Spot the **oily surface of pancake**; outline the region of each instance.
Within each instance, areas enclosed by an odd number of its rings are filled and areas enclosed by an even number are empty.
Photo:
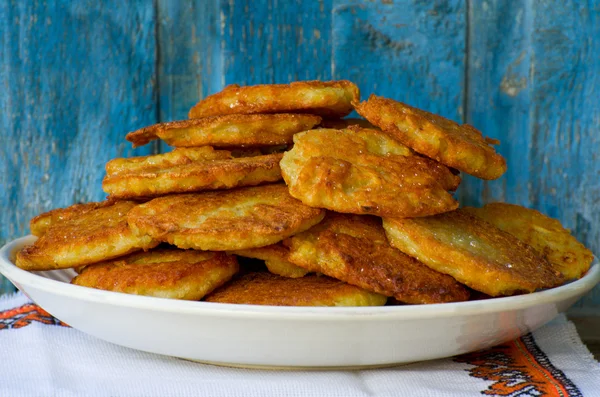
[[[450,276],[436,272],[410,256],[406,255],[389,245],[380,219],[376,217],[328,213],[324,221],[316,226],[285,241],[290,248],[289,261],[314,272],[319,272],[362,288],[395,298],[401,302],[417,304],[463,301],[467,300],[469,295],[466,289]]]
[[[384,219],[384,226],[390,243],[403,252],[418,259],[433,269],[450,275],[460,282],[476,290],[492,296],[509,295],[526,292],[533,292],[538,289],[555,287],[563,283],[564,279],[561,274],[553,269],[549,262],[537,253],[533,248],[505,232],[462,209],[429,217],[406,219]]]
[[[87,266],[72,280],[73,284],[110,291],[149,296],[175,299],[198,300],[226,282],[238,271],[238,263],[234,256],[223,253],[173,249],[157,249],[146,252],[135,253],[109,261]]]
[[[153,140],[160,139],[172,146],[179,147],[210,146],[217,147],[250,146],[268,146],[292,143],[292,138],[295,133],[311,129],[321,121],[321,117],[309,114],[230,114],[232,115],[217,116],[155,124],[127,134],[126,139],[133,143],[134,147],[142,146]]]
[[[412,151],[379,130],[352,127],[343,130],[327,129],[316,129],[297,134],[294,138],[295,143],[292,149],[285,153],[280,164],[282,173],[291,195],[311,206],[325,208],[339,212],[395,217],[423,216],[453,210],[459,205],[447,190],[455,190],[460,182],[460,177],[454,174],[445,166],[430,159],[414,155]]]
[[[104,201],[102,202],[94,202],[79,204],[75,204],[65,208],[59,208],[40,214],[30,220],[30,229],[32,234],[38,237],[42,236],[50,226],[60,222],[79,217],[84,214],[97,209],[114,204],[110,201]]]
[[[335,279],[324,276],[310,275],[299,278],[282,277],[268,272],[257,272],[247,274],[233,280],[206,297],[206,301],[212,302],[280,306],[380,306],[386,304],[386,296],[370,292]]]
[[[269,182],[275,182],[282,179],[279,162],[283,154],[278,153],[258,156],[234,158],[229,151],[219,150],[214,150],[210,147],[180,148],[164,154],[112,160],[106,166],[107,173],[103,181],[103,189],[114,199],[125,199],[143,197],[152,197],[175,193],[183,193],[207,190],[228,189],[240,186],[251,186]]]
[[[260,247],[276,243],[294,234],[307,229],[322,220],[325,211],[306,206],[289,195],[287,187],[282,184],[275,184],[229,190],[191,194],[184,194],[159,197],[137,207],[128,214],[128,222],[138,235],[149,235],[159,240],[184,248],[221,251]]]
[[[353,110],[352,103],[359,100],[359,89],[355,84],[345,80],[327,82],[317,81],[309,81],[293,82],[289,84],[271,84],[247,86],[229,85],[220,92],[209,96],[197,103],[189,112],[190,119],[221,115],[234,114],[279,113],[308,113],[332,118],[345,116]]]
[[[76,217],[53,224],[46,230],[45,234],[32,245],[26,247],[17,254],[16,261],[17,266],[26,270],[49,270],[67,268],[85,265],[98,262],[117,257],[133,252],[154,247],[159,243],[148,236],[136,236],[128,227],[126,215],[138,204],[130,201],[119,201],[81,214]]]
[[[286,277],[296,278],[305,276],[309,271],[288,261],[289,249],[280,243],[269,245],[270,246],[233,251],[230,253],[244,257],[259,259],[264,261],[267,268],[271,273]]]
[[[465,124],[461,125],[443,117],[410,106],[400,102],[373,95],[368,100],[355,105],[358,113],[396,139],[418,152],[448,166],[483,179],[497,179],[507,170],[506,161],[500,154],[496,153],[492,144],[499,144],[497,140],[483,137],[481,132],[469,125]]]
[[[593,259],[593,254],[570,233],[568,229],[564,228],[558,220],[546,216],[538,211],[513,204],[501,203],[492,203],[480,208],[466,207],[464,210],[486,221],[507,232],[534,248],[537,252],[548,260],[556,270],[560,272],[567,280],[579,278],[588,270]]]

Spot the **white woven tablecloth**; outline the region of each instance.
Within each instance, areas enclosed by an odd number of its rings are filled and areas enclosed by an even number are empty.
[[[0,298],[0,396],[195,396],[469,396],[493,395],[512,396],[600,396],[600,365],[581,342],[573,325],[562,316],[532,334],[493,349],[452,358],[383,369],[359,371],[270,371],[226,368],[207,365],[141,352],[104,342],[61,324],[27,299],[23,294],[17,294]]]

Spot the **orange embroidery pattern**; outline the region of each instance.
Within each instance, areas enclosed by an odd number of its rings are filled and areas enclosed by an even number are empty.
[[[581,393],[571,380],[566,377],[564,373],[553,365],[545,354],[537,345],[532,335],[528,334],[511,342],[488,349],[455,357],[455,362],[471,364],[475,367],[468,370],[470,375],[474,377],[495,382],[486,390],[480,393],[491,396],[514,397],[544,396],[553,397],[582,397]]]
[[[68,326],[68,325],[52,316],[47,312],[35,304],[26,304],[19,307],[0,312],[0,330],[9,329],[17,329],[28,325],[35,321],[45,324],[53,325]]]

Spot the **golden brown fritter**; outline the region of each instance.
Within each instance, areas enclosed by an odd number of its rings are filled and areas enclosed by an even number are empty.
[[[105,207],[113,204],[113,201],[105,201],[101,202],[93,202],[73,205],[65,208],[59,208],[40,214],[30,220],[30,229],[32,234],[38,237],[40,237],[46,233],[46,231],[50,226],[60,222],[72,219],[99,208]]]
[[[134,147],[142,146],[153,140],[161,139],[171,146],[180,147],[208,146],[221,147],[246,146],[271,146],[291,143],[293,135],[298,132],[308,130],[319,124],[321,117],[309,114],[230,114],[232,115],[217,116],[155,124],[127,134],[126,139],[133,143]]]
[[[379,130],[379,128],[375,126],[368,121],[364,119],[356,118],[347,118],[345,119],[323,119],[319,126],[320,128],[335,129],[345,129],[355,125],[362,128],[375,129]]]
[[[248,86],[230,85],[220,92],[209,96],[197,103],[189,112],[189,119],[231,114],[280,113],[309,113],[332,118],[345,116],[352,111],[352,101],[359,101],[359,90],[356,85],[346,80],[325,82],[319,81],[309,81],[293,82],[289,84],[271,84]]]
[[[129,253],[156,246],[159,242],[146,235],[136,236],[129,228],[126,218],[131,209],[136,207],[137,203],[128,201],[119,201],[79,214],[75,217],[50,225],[45,234],[32,245],[25,247],[17,254],[16,261],[17,266],[26,270],[49,270],[75,267],[95,263],[125,255]]]
[[[103,181],[103,190],[109,194],[111,199],[126,199],[144,197],[153,197],[169,194],[221,189],[228,189],[241,186],[251,186],[269,182],[275,182],[282,179],[279,163],[282,157],[280,153],[250,157],[234,158],[229,151],[216,151],[209,147],[181,148],[165,154],[112,160],[106,165],[107,174]]]
[[[287,237],[307,229],[322,220],[325,211],[306,206],[289,195],[287,187],[282,184],[262,186],[193,194],[184,194],[159,197],[137,207],[128,214],[128,221],[133,230],[140,236],[149,235],[158,240],[183,248],[192,248],[204,250],[226,251],[260,247],[276,243]]]
[[[224,150],[216,150],[208,146],[193,148],[179,148],[166,153],[154,155],[132,157],[130,158],[117,158],[109,161],[106,165],[106,171],[108,175],[137,171],[143,171],[153,166],[157,168],[167,166],[184,165],[199,161],[227,160],[232,158],[231,152]]]
[[[238,278],[225,285],[206,297],[206,301],[211,302],[243,304],[283,306],[380,306],[385,304],[386,300],[385,296],[367,291],[362,289],[325,276],[311,275],[299,278],[282,277],[271,273],[264,272],[260,273],[249,273]]]
[[[295,265],[288,261],[289,249],[280,243],[263,247],[240,250],[229,252],[236,255],[244,257],[259,259],[264,261],[267,268],[271,273],[286,277],[296,278],[305,276],[308,272],[306,269]]]
[[[322,223],[285,241],[290,248],[289,261],[314,272],[319,272],[356,286],[394,298],[402,302],[416,304],[464,301],[468,299],[469,295],[466,289],[451,277],[432,270],[415,259],[408,256],[389,245],[379,219],[374,217],[329,213]]]
[[[226,282],[238,271],[238,265],[236,257],[222,253],[191,250],[165,249],[157,249],[146,252],[136,253],[113,260],[87,266],[72,280],[73,284],[99,289],[132,294],[175,299],[198,300]]]
[[[448,166],[483,179],[497,179],[505,172],[507,167],[505,159],[495,151],[491,145],[500,143],[496,140],[484,137],[481,132],[467,124],[460,125],[448,119],[410,106],[400,102],[374,95],[371,95],[368,100],[361,103],[354,103],[358,113],[393,137],[414,150]]]
[[[351,127],[345,130],[317,129],[297,134],[294,138],[294,147],[284,155],[280,164],[283,177],[292,195],[307,205],[333,210],[337,212],[395,217],[425,216],[455,209],[459,205],[447,190],[455,190],[460,182],[460,177],[454,174],[446,167],[430,159],[413,155],[412,151],[379,130]]]
[[[550,218],[535,210],[516,205],[504,203],[492,203],[481,208],[465,207],[464,211],[483,219],[517,238],[532,247],[568,280],[579,278],[590,268],[593,258],[593,254],[564,228],[558,220]]]
[[[492,296],[509,295],[526,292],[533,292],[538,289],[555,287],[563,283],[564,279],[560,273],[554,270],[548,261],[542,257],[531,247],[516,238],[462,209],[430,217],[406,219],[384,219],[384,228],[391,244],[403,252],[418,259],[433,269],[450,275],[460,282],[476,290]]]

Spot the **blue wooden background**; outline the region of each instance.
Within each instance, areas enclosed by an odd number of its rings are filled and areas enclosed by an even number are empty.
[[[600,1],[531,0],[364,1],[346,0],[295,1],[272,0],[192,0],[186,1],[0,0],[0,200],[0,243],[28,233],[28,220],[37,213],[76,202],[102,199],[101,182],[106,161],[114,157],[160,151],[160,146],[132,150],[123,138],[128,131],[160,121],[182,119],[197,100],[230,84],[276,83],[310,79],[351,79],[360,86],[363,98],[372,92],[395,98],[460,121],[468,122],[502,142],[498,150],[508,158],[508,172],[499,180],[487,182],[467,177],[459,192],[462,203],[479,205],[492,200],[503,200],[537,208],[561,221],[594,251],[600,253],[600,131]],[[577,305],[584,310],[600,313],[600,291],[599,287]]]

